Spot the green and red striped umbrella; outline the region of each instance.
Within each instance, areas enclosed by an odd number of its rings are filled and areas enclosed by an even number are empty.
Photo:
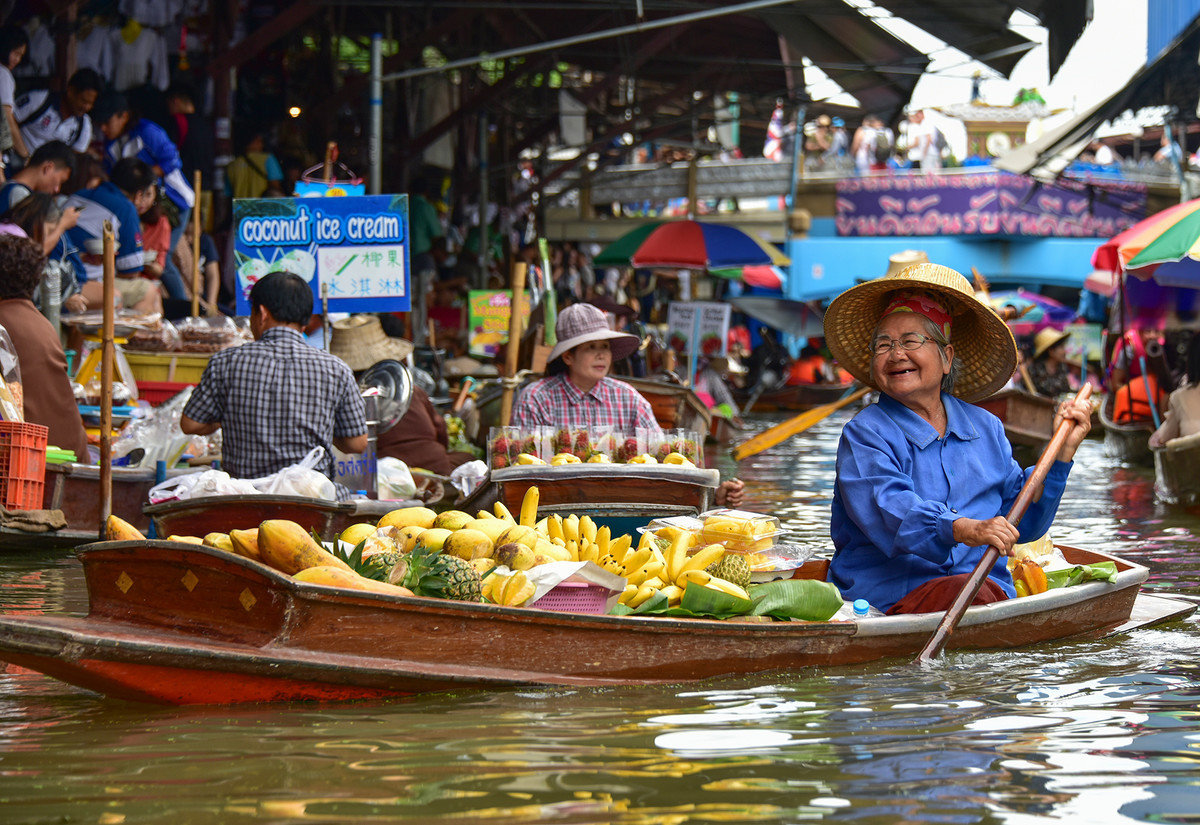
[[[704,270],[724,269],[757,265],[787,265],[788,258],[773,247],[733,226],[689,220],[644,224],[619,238],[598,254],[592,263],[602,266],[662,267]]]
[[[1145,219],[1115,236],[1097,249],[1092,258],[1095,269],[1112,272],[1130,272],[1143,277],[1151,276],[1160,283],[1177,285],[1200,286],[1200,199],[1195,199],[1169,208]]]

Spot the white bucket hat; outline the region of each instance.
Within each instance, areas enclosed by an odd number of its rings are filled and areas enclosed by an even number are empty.
[[[626,358],[636,350],[640,342],[637,336],[631,334],[617,332],[609,328],[604,312],[591,304],[579,303],[567,307],[558,314],[556,325],[557,342],[547,360],[548,364],[554,362],[567,352],[580,345],[591,341],[610,340],[613,362]]]

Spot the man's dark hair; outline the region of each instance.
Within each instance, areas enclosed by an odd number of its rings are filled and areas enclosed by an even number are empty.
[[[45,163],[50,162],[59,167],[69,169],[73,174],[75,166],[76,153],[70,146],[60,140],[53,140],[45,143],[34,150],[27,163],[28,167],[35,168]]]
[[[102,124],[118,113],[131,111],[131,107],[125,95],[117,92],[109,92],[100,96],[91,112],[92,119],[97,125]]]
[[[265,307],[275,321],[282,323],[305,325],[312,316],[314,303],[312,291],[307,283],[297,274],[286,272],[272,272],[259,279],[250,290],[249,297],[252,311],[256,311],[259,306]]]
[[[104,81],[97,71],[86,67],[78,70],[72,75],[68,81],[68,86],[78,92],[89,91],[96,91],[98,94],[104,91]]]
[[[42,244],[45,237],[45,227],[47,223],[55,223],[61,218],[62,212],[54,196],[42,192],[32,191],[0,216],[0,223],[12,223],[24,230],[30,239]]]
[[[0,58],[6,62],[11,52],[23,45],[27,51],[21,62],[28,58],[29,39],[25,30],[19,26],[11,25],[0,26]]]
[[[151,167],[143,161],[135,157],[127,157],[120,160],[114,165],[110,173],[109,180],[127,195],[132,196],[154,184],[157,180]]]
[[[0,235],[0,301],[19,298],[31,299],[40,279],[44,264],[44,257],[41,245],[29,239],[13,235]]]

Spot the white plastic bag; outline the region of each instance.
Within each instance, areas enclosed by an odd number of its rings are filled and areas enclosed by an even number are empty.
[[[392,457],[382,457],[377,460],[377,474],[378,498],[382,500],[406,500],[416,498],[416,483],[407,466],[402,460]]]
[[[324,447],[316,446],[299,462],[284,468],[269,476],[257,479],[251,482],[258,491],[267,494],[301,496],[329,500],[337,500],[337,490],[333,482],[326,476],[313,468],[319,465],[325,454]]]
[[[147,496],[151,503],[195,498],[207,496],[226,495],[259,494],[258,490],[247,480],[232,478],[223,471],[210,469],[200,472],[176,476],[158,484],[151,488]]]
[[[464,496],[468,496],[487,478],[488,468],[484,461],[474,460],[461,465],[453,470],[450,477],[451,483]]]

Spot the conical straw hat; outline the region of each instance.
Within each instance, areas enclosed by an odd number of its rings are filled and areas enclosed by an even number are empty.
[[[1017,364],[1016,344],[1011,331],[991,307],[976,299],[971,285],[963,275],[947,267],[929,263],[920,263],[906,267],[895,273],[855,286],[836,297],[825,312],[824,327],[826,341],[836,361],[862,383],[878,389],[872,378],[870,344],[882,312],[898,290],[924,290],[938,295],[947,305],[951,315],[951,343],[962,364],[952,394],[968,402],[986,399],[1005,385],[1013,375]]]
[[[358,372],[384,360],[402,360],[413,352],[413,345],[404,339],[387,337],[377,316],[369,315],[354,315],[333,322],[329,351],[347,363],[353,371]]]

